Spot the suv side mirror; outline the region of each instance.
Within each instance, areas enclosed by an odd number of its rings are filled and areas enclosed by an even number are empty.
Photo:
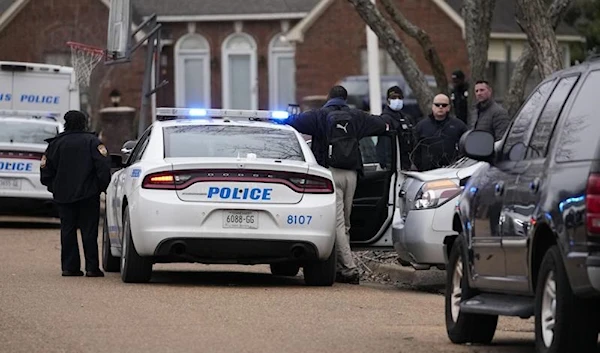
[[[467,131],[461,138],[459,144],[461,151],[468,157],[474,160],[481,161],[490,162],[493,158],[495,154],[495,140],[493,135],[490,132],[474,130],[475,131]]]

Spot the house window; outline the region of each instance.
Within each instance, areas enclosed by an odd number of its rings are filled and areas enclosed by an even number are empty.
[[[387,51],[384,49],[379,49],[379,57],[380,75],[402,75],[402,73]],[[361,71],[363,75],[368,75],[368,58],[367,49],[363,49],[361,52]]]
[[[295,50],[293,46],[286,42],[281,41],[281,34],[277,34],[271,41],[269,48],[269,95],[270,109],[275,110],[286,110],[289,103],[296,103],[295,60]]]
[[[508,91],[510,81],[514,68],[514,63],[507,65],[505,61],[489,61],[487,69],[487,75],[488,81],[492,87],[494,99],[498,102],[502,103]],[[524,92],[524,97],[527,97],[542,80],[542,79],[536,66],[529,76]]]
[[[195,107],[210,108],[211,104],[210,99],[210,49],[208,41],[202,36],[198,34],[187,34],[179,39],[175,47],[175,87],[176,105],[179,107]]]
[[[223,107],[230,109],[258,109],[257,69],[257,64],[256,43],[252,37],[244,33],[234,33],[224,40],[222,48],[223,88]]]

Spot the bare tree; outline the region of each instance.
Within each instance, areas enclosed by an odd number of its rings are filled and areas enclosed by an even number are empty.
[[[433,94],[428,85],[424,75],[413,58],[409,50],[399,37],[392,27],[370,0],[348,0],[355,8],[362,19],[373,31],[378,37],[380,42],[388,52],[395,63],[401,70],[409,85],[414,92],[422,112],[427,112],[430,108],[433,98]]]
[[[465,24],[465,30],[467,50],[470,63],[471,78],[477,80],[486,78],[486,69],[488,58],[489,39],[491,31],[491,26],[496,0],[463,0],[462,16]]]
[[[527,81],[531,73],[534,69],[536,61],[534,53],[529,44],[526,44],[522,53],[516,63],[512,73],[509,86],[504,105],[508,111],[510,117],[514,116],[521,105],[524,98],[524,93]],[[556,29],[572,0],[554,0],[547,11],[553,29]]]
[[[381,0],[382,5],[393,21],[400,29],[419,43],[422,49],[425,58],[431,67],[439,92],[443,93],[448,95],[448,82],[444,65],[437,51],[434,46],[428,33],[408,20],[393,4],[391,0]]]
[[[543,0],[517,0],[517,21],[522,29],[527,35],[529,44],[534,53],[536,63],[543,77],[545,77],[562,68],[563,65],[562,58],[558,43],[546,5]]]

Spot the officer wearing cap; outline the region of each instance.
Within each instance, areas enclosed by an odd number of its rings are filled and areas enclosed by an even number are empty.
[[[461,120],[468,125],[468,116],[469,110],[468,105],[469,85],[465,78],[465,74],[461,70],[457,70],[452,73],[453,88],[451,94],[452,105],[454,109],[455,116]]]
[[[40,174],[41,182],[53,194],[53,198],[58,208],[61,224],[61,254],[62,276],[82,276],[79,250],[77,236],[77,228],[81,231],[85,260],[86,277],[103,277],[104,273],[100,270],[97,240],[98,232],[100,205],[100,194],[106,190],[110,182],[110,158],[105,147],[95,134],[87,131],[87,119],[83,112],[77,111],[69,111],[64,115],[65,125],[65,131],[54,138],[46,140],[49,144],[42,158],[40,165]]]
[[[410,155],[414,147],[413,121],[411,117],[402,113],[404,94],[400,87],[394,86],[388,89],[387,94],[387,104],[384,108],[381,116],[384,121],[390,125],[393,130],[397,131],[397,135],[400,146],[401,170],[410,170],[412,166]],[[376,149],[378,161],[382,169],[389,169],[391,166],[391,137],[385,136],[379,136]]]

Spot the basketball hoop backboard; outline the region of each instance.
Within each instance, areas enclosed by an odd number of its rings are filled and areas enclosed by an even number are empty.
[[[114,60],[128,57],[129,52],[131,35],[131,4],[130,0],[110,0],[110,8],[108,26],[107,46],[108,56]]]

